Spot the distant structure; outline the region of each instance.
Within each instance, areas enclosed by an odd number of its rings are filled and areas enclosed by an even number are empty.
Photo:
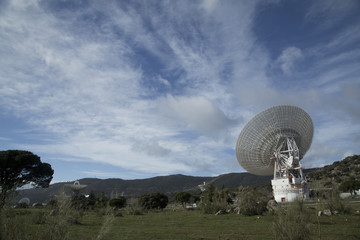
[[[202,182],[204,183],[199,185],[198,186],[203,193],[206,189],[206,182]]]
[[[75,195],[78,195],[81,190],[87,187],[87,185],[85,185],[79,184],[81,183],[77,180],[76,182],[75,180],[73,184],[65,184],[65,188],[66,187],[72,190]]]
[[[278,202],[285,202],[292,201],[296,199],[309,199],[309,192],[307,182],[303,174],[300,161],[311,145],[313,134],[313,124],[311,118],[305,111],[298,107],[285,105],[271,107],[270,108],[258,114],[249,121],[240,133],[236,146],[236,156],[241,166],[249,172],[253,174],[265,176],[273,174],[272,186],[275,200]]]
[[[124,196],[124,192],[123,190],[120,194],[116,191],[112,191],[110,194],[110,199],[117,198],[120,196]]]
[[[30,199],[26,197],[21,199],[20,199],[18,203],[19,204],[27,204],[25,205],[30,206]]]

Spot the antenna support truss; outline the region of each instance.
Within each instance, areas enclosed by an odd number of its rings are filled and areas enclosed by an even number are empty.
[[[272,188],[273,186],[275,200],[279,202],[283,202],[292,201],[296,199],[296,198],[304,200],[309,198],[309,193],[306,180],[303,175],[302,168],[300,163],[300,159],[299,150],[297,146],[296,142],[293,137],[282,137],[278,139],[278,143],[279,143],[274,152],[273,159],[275,160],[274,169],[274,177],[272,181]]]

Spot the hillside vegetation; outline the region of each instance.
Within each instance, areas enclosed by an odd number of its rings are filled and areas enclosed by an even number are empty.
[[[311,187],[333,187],[338,186],[342,183],[348,181],[360,181],[360,155],[352,155],[354,156],[349,156],[340,161],[337,161],[330,165],[328,165],[313,171],[307,174]]]

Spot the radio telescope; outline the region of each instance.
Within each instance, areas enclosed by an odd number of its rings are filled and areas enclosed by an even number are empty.
[[[273,174],[272,185],[275,200],[278,202],[285,202],[292,201],[296,199],[309,199],[309,193],[306,180],[303,174],[300,161],[303,157],[311,145],[313,134],[313,124],[311,118],[305,111],[298,107],[286,105],[281,105],[272,107],[259,113],[248,122],[242,130],[239,135],[236,146],[236,152],[237,160],[244,169],[253,174],[265,176]]]
[[[77,180],[72,184],[65,184],[66,187],[72,190],[75,195],[78,195],[81,190],[87,187],[87,185],[79,184],[81,183]]]

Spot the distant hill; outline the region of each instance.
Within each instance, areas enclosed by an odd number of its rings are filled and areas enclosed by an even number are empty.
[[[201,192],[198,186],[206,182],[206,184],[212,184],[216,187],[222,187],[233,188],[241,186],[257,186],[270,185],[271,176],[258,176],[248,173],[230,173],[212,177],[199,177],[180,175],[160,176],[151,178],[132,180],[86,178],[78,180],[83,184],[88,186],[81,192],[87,194],[93,191],[96,195],[103,191],[107,197],[118,195],[122,195],[126,197],[131,197],[153,192],[161,192],[169,195],[181,191],[185,191],[193,193]],[[332,164],[321,168],[311,169],[303,169],[309,181],[311,188],[322,187],[331,187],[347,180],[360,180],[360,155],[353,155]],[[51,199],[63,189],[65,185],[73,182],[62,182],[50,185],[49,188],[42,188],[22,190],[18,192],[17,200],[26,197],[30,199],[31,203],[40,202],[45,202]],[[66,194],[71,194],[70,190],[65,188]]]
[[[213,177],[198,177],[182,175],[159,176],[151,178],[132,180],[85,178],[79,180],[81,184],[87,185],[87,187],[80,192],[85,193],[90,193],[92,190],[96,195],[103,191],[108,198],[115,195],[122,195],[127,197],[138,196],[146,193],[159,192],[170,195],[180,191],[185,191],[193,193],[201,192],[198,186],[206,182],[206,184],[212,184],[216,187],[222,187],[222,186],[230,188],[241,186],[256,186],[269,185],[272,176],[258,176],[248,173],[231,173]],[[40,202],[45,202],[52,198],[59,193],[61,189],[64,189],[67,194],[71,194],[70,190],[65,188],[64,185],[73,182],[63,182],[50,185],[48,188],[38,188],[34,189],[20,190],[17,198],[18,200],[25,197],[30,199],[31,203]]]
[[[229,188],[235,188],[241,186],[257,186],[270,185],[272,176],[259,176],[248,173],[233,173],[225,174],[214,177],[197,177],[178,174],[179,175],[161,176],[144,179],[129,180],[117,179],[105,179],[89,178],[79,179],[81,184],[87,185],[87,187],[80,192],[87,194],[93,191],[96,195],[103,191],[107,197],[119,195],[130,197],[138,196],[146,193],[159,192],[170,195],[180,191],[185,191],[193,193],[199,193],[201,188],[197,187],[205,182],[207,185],[212,184],[216,187],[219,188],[223,186]],[[71,191],[65,187],[65,184],[71,184],[74,182],[61,182],[50,185],[48,188],[41,188],[22,190],[18,191],[17,201],[22,198],[26,197],[30,199],[31,203],[41,202],[45,202],[51,199],[60,192],[60,190],[64,189],[65,193],[70,195]],[[304,169],[305,175],[317,169]]]
[[[349,156],[340,161],[337,161],[330,165],[328,165],[310,172],[307,176],[311,187],[332,187],[341,183],[345,181],[352,180],[360,180],[360,155],[352,155],[354,156]]]

